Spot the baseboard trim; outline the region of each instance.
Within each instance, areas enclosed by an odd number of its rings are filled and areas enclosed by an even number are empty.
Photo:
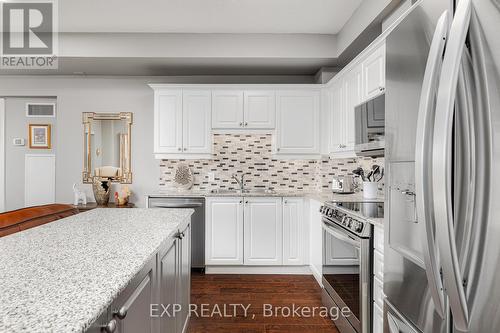
[[[322,276],[315,266],[314,265],[310,265],[309,268],[312,273],[312,274],[317,281],[320,286],[323,287],[322,282]]]
[[[205,267],[205,274],[287,274],[308,275],[312,274],[309,266],[209,266]]]
[[[310,275],[312,274],[309,266],[206,266],[205,270],[206,274],[277,274]]]

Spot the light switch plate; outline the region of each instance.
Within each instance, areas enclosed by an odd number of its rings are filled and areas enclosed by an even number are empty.
[[[25,139],[23,138],[14,138],[13,141],[13,145],[16,146],[25,146]]]

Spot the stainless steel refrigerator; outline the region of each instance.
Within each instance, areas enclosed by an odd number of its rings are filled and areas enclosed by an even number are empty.
[[[384,292],[386,296],[384,332],[447,333],[451,332],[500,333],[500,170],[500,0],[424,0],[416,2],[387,38],[386,77],[386,170],[388,175],[386,212]]]

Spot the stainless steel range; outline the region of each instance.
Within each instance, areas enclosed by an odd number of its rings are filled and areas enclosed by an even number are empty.
[[[338,310],[332,318],[341,333],[369,333],[371,328],[372,252],[373,245],[372,236],[372,226],[366,218],[376,218],[383,217],[383,203],[372,202],[366,203],[354,202],[346,203],[342,202],[338,203],[328,202],[321,206],[323,234],[323,253],[322,278],[324,287],[322,297],[324,305],[330,308],[335,306]]]

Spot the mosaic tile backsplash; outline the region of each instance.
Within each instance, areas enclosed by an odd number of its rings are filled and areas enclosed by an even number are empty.
[[[238,184],[231,177],[235,174],[245,174],[245,186],[249,189],[260,189],[293,190],[311,192],[326,190],[330,189],[332,177],[336,176],[352,174],[352,170],[360,166],[366,169],[375,164],[383,166],[384,162],[383,158],[360,158],[331,160],[327,158],[320,160],[280,160],[273,157],[272,152],[272,134],[214,134],[214,152],[211,160],[161,160],[160,165],[160,190],[166,190],[174,188],[173,179],[176,166],[180,163],[188,164],[193,172],[195,180],[192,190],[231,189],[238,189]],[[209,173],[213,173],[214,181],[209,181]]]

